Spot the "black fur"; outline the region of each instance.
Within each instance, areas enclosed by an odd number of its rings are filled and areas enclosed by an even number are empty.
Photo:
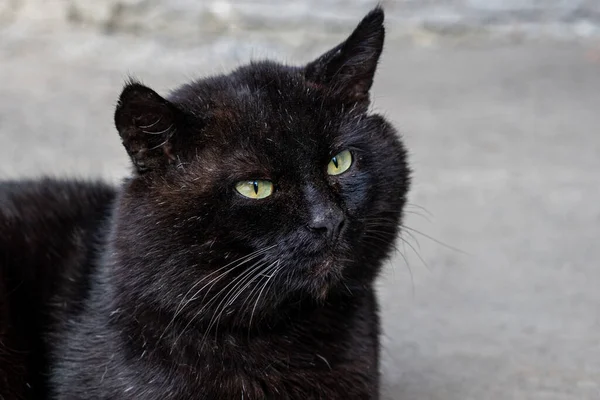
[[[377,8],[370,12],[346,41],[305,67],[290,67],[267,61],[252,63],[226,75],[201,80],[182,86],[166,98],[137,82],[130,82],[122,92],[115,115],[116,127],[135,166],[135,174],[116,189],[99,184],[50,181],[4,184],[0,190],[0,317],[11,323],[0,332],[0,373],[12,380],[1,393],[6,397],[76,399],[378,399],[379,321],[373,283],[396,237],[410,180],[404,149],[393,127],[382,116],[368,112],[369,92],[383,44],[383,11]],[[267,179],[274,183],[273,195],[259,200],[246,199],[234,190],[237,181]],[[350,150],[354,159],[349,171],[332,177],[325,172],[330,159],[342,150]],[[336,235],[326,234],[335,219]]]

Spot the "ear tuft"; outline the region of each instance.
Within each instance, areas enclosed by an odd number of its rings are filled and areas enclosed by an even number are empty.
[[[308,64],[304,70],[306,79],[312,83],[327,86],[346,100],[354,102],[369,101],[369,91],[373,83],[373,79],[379,58],[383,48],[385,33],[383,24],[384,20],[384,10],[378,6],[369,12],[358,25],[349,37],[342,43],[324,54],[316,60]]]
[[[137,169],[141,173],[168,163],[174,159],[171,147],[171,138],[176,131],[179,111],[175,106],[151,89],[135,81],[129,81],[121,93],[115,112],[115,125],[121,137],[123,144]]]

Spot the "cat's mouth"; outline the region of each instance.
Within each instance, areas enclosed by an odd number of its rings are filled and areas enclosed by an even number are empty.
[[[289,266],[285,269],[295,277],[294,283],[308,289],[314,295],[321,297],[330,291],[332,287],[339,283],[343,278],[344,271],[349,264],[348,253],[348,245],[342,236],[333,241],[308,241],[301,243],[294,243],[294,246],[286,247],[287,242],[281,246],[279,254],[275,257],[280,260],[282,264]]]

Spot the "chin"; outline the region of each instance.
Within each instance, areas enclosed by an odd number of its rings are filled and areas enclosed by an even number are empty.
[[[328,256],[313,265],[308,270],[308,278],[310,281],[310,295],[320,301],[325,300],[332,291],[339,288],[343,288],[343,281],[344,277],[343,273],[346,267],[343,262],[339,261],[333,256]]]

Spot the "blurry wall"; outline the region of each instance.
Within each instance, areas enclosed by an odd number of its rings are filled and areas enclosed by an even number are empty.
[[[158,33],[180,38],[191,37],[207,32],[214,34],[260,30],[281,31],[292,31],[318,25],[319,30],[338,31],[356,23],[356,19],[377,2],[369,0],[260,0],[256,1],[246,0],[1,0],[0,5],[0,25],[33,24],[51,29],[70,24],[77,24],[107,31],[121,31],[141,33]],[[481,31],[519,33],[530,35],[575,36],[600,36],[600,0],[383,0],[389,20],[401,22],[402,29],[394,29],[395,34],[402,35],[419,30],[449,35]]]

